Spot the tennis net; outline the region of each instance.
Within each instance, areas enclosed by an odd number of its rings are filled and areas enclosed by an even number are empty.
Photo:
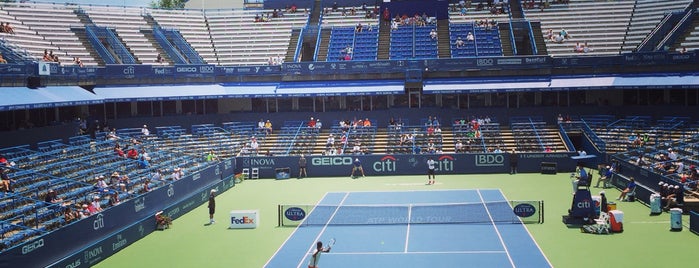
[[[460,224],[473,223],[543,223],[544,215],[544,203],[540,200],[535,201],[504,201],[480,203],[412,204],[358,205],[278,205],[278,226],[333,225],[367,225],[400,224],[435,224],[456,223]]]

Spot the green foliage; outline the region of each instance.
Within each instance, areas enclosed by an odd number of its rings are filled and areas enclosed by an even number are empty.
[[[189,0],[154,0],[149,4],[152,8],[173,9],[183,9],[185,5],[185,3]]]

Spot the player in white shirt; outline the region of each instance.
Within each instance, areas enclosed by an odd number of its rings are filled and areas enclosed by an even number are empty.
[[[427,161],[428,171],[428,185],[433,185],[435,181],[435,166],[436,162],[431,158],[430,157]]]
[[[318,268],[318,264],[322,253],[327,252],[329,252],[331,248],[330,247],[326,248],[323,248],[323,246],[322,242],[318,241],[316,244],[316,248],[313,253],[309,261],[308,268]]]

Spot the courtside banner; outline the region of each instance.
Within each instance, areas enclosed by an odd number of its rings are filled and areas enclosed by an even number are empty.
[[[484,153],[482,154],[404,155],[391,154],[383,155],[361,155],[315,156],[307,157],[307,172],[310,177],[341,176],[349,176],[352,171],[354,159],[357,158],[361,161],[365,176],[400,175],[412,175],[427,174],[427,161],[430,157],[436,161],[436,174],[472,174],[495,173],[510,173],[510,161],[509,154]],[[275,168],[290,168],[292,178],[298,174],[298,156],[290,156],[288,157],[242,157],[236,158],[236,166],[240,172],[243,168],[252,171],[257,168],[260,178],[275,178]],[[540,172],[540,162],[555,162],[559,172],[566,172],[575,170],[575,161],[569,157],[577,153],[523,153],[518,155],[518,172]]]
[[[221,170],[218,164],[206,168],[196,173],[190,174],[180,180],[158,188],[148,193],[140,195],[121,204],[104,210],[104,211],[73,223],[60,229],[14,247],[0,254],[0,267],[44,267],[76,251],[80,250],[85,246],[103,239],[108,235],[147,217],[151,217],[157,212],[191,195],[206,186],[221,180],[221,176],[216,174],[216,170]],[[93,257],[86,255],[83,261],[90,265],[99,261],[101,254],[93,254]]]
[[[86,246],[79,251],[74,253],[49,266],[52,267],[68,267],[72,268],[85,267],[90,267],[102,260],[116,253],[122,249],[142,238],[155,231],[156,226],[154,215],[144,219],[108,236],[96,243]],[[234,179],[230,177],[209,187],[203,188],[186,198],[163,210],[166,215],[174,220],[202,204],[208,201],[208,194],[211,189],[216,189],[220,192],[226,191],[234,186]]]

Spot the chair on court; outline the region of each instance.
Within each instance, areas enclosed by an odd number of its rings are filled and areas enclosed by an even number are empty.
[[[596,232],[599,234],[609,234],[610,230],[610,218],[608,213],[602,213],[599,218],[595,220],[595,224]]]
[[[581,228],[582,231],[586,233],[601,234],[609,234],[610,232],[611,225],[610,224],[610,217],[608,213],[602,213],[597,220],[596,218],[594,224],[586,225]]]
[[[636,186],[627,193],[623,201],[628,202],[634,202],[635,200],[635,194],[636,188],[639,186]]]

